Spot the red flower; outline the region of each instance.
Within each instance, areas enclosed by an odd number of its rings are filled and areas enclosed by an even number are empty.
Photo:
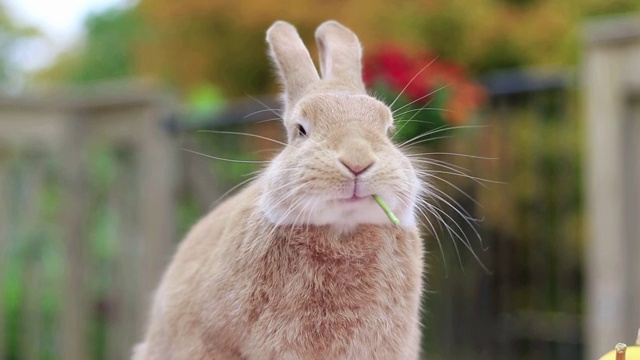
[[[446,89],[448,96],[445,106],[448,111],[443,114],[448,121],[455,124],[461,123],[467,119],[470,112],[481,106],[485,98],[484,89],[479,85],[470,81],[464,69],[457,64],[442,60],[427,52],[423,52],[415,56],[411,56],[405,51],[394,45],[388,45],[364,60],[364,68],[363,75],[366,85],[375,89],[376,85],[382,84],[392,91],[403,96],[410,101],[415,101],[413,106],[418,108],[428,103],[435,92]]]

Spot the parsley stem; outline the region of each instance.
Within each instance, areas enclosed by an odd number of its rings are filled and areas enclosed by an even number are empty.
[[[393,213],[392,211],[382,199],[377,195],[373,194],[372,196],[374,199],[380,206],[393,224],[398,225],[400,221],[399,220]]]

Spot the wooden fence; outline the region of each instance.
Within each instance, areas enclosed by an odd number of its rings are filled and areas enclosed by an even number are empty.
[[[139,339],[151,291],[155,286],[172,250],[175,237],[174,224],[176,147],[161,124],[169,118],[170,103],[166,97],[142,91],[129,91],[123,94],[103,96],[59,96],[44,98],[0,97],[0,268],[0,358],[36,359],[47,358],[77,360],[97,358],[127,359],[134,340]],[[108,174],[99,174],[106,166],[110,168]],[[118,226],[106,226],[105,221],[113,222]],[[101,332],[109,332],[104,336],[94,336]],[[116,254],[105,259],[104,253]]]
[[[78,93],[51,95],[44,97],[0,97],[0,359],[129,359],[134,343],[141,340],[153,291],[179,240],[193,223],[243,174],[255,170],[252,164],[232,168],[180,149],[208,153],[212,143],[218,153],[233,150],[235,154],[268,148],[269,141],[240,141],[236,138],[222,139],[201,138],[188,121],[178,121],[176,108],[170,96],[133,85],[93,89],[90,94]],[[269,136],[278,136],[280,129],[278,122],[262,123],[260,131]],[[225,117],[243,118],[237,111],[246,110],[246,102],[226,108]],[[268,152],[261,151],[260,157],[269,157]]]

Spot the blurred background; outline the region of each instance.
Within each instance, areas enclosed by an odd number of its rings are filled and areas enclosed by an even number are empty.
[[[272,141],[234,134],[241,132],[282,140],[276,82],[266,56],[265,31],[278,18],[294,23],[314,54],[313,31],[323,20],[336,19],[356,31],[365,47],[364,76],[373,94],[394,104],[398,130],[393,138],[408,145],[432,171],[429,180],[440,190],[431,201],[437,207],[423,217],[428,267],[423,309],[424,359],[595,359],[619,342],[633,343],[640,321],[640,41],[640,3],[636,0],[445,0],[365,1],[93,0],[0,0],[0,359],[128,359],[132,345],[141,339],[152,291],[177,244],[189,228],[223,196],[244,183],[279,149]],[[242,162],[212,159],[193,152]]]

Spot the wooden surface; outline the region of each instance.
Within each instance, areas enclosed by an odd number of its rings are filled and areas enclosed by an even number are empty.
[[[7,170],[8,162],[7,149],[0,147],[0,274],[6,273],[7,255],[9,244],[9,236],[8,229],[9,225],[8,212],[8,198],[7,200],[8,186],[6,181],[7,177]],[[0,356],[4,357],[7,351],[6,322],[6,304],[4,296],[0,296]],[[5,277],[0,275],[0,289],[5,289]]]
[[[140,340],[152,293],[173,249],[176,238],[175,230],[174,187],[177,145],[164,126],[173,105],[168,97],[157,93],[121,92],[107,96],[88,96],[82,101],[83,95],[21,98],[0,96],[0,239],[1,268],[10,252],[20,259],[21,302],[18,314],[20,334],[17,348],[11,351],[21,359],[39,359],[46,353],[60,359],[79,360],[96,358],[95,338],[105,338],[101,356],[111,359],[128,359],[135,342]],[[106,219],[116,224],[105,243],[116,251],[107,260],[97,257],[95,246],[96,219]],[[39,260],[43,249],[58,251],[62,267],[59,287],[44,282],[56,275]],[[107,176],[105,185],[96,183],[92,153],[119,163],[114,174]],[[1,302],[9,297],[0,296],[0,359],[7,355],[7,306]],[[107,293],[102,295],[97,277],[109,282]],[[55,293],[55,299],[43,300],[48,291]],[[2,289],[8,279],[0,275]],[[96,331],[107,331],[105,336],[96,336]],[[12,163],[20,164],[20,168],[10,167]],[[45,311],[57,311],[53,317]]]
[[[624,19],[618,23],[614,21],[588,26],[583,79],[585,85],[584,100],[587,122],[587,203],[589,239],[587,245],[587,358],[597,358],[619,342],[630,342],[640,324],[640,277],[638,265],[640,234],[638,227],[640,220],[638,172],[640,157],[638,145],[640,141],[640,114],[636,95],[639,90],[640,63],[638,55],[640,51],[640,18],[633,22]]]

